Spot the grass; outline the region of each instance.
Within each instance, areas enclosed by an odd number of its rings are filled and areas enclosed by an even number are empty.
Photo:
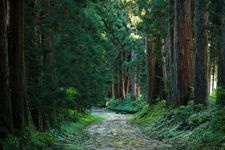
[[[35,128],[30,128],[16,135],[9,135],[5,140],[1,142],[4,148],[4,150],[54,150],[84,150],[84,144],[86,139],[88,138],[85,131],[86,127],[93,123],[103,120],[103,116],[91,115],[82,115],[75,121],[68,121],[64,122],[59,125],[59,128],[49,130],[49,131],[44,132],[40,132],[34,129]]]
[[[150,106],[146,106],[139,112],[135,116],[131,121],[131,122],[136,124],[140,126],[143,131],[148,135],[152,137],[165,142],[173,145],[173,149],[202,150],[219,150],[225,149],[225,109],[214,106],[208,108],[204,106],[200,105],[196,105],[190,104],[187,106],[182,106],[178,108],[174,109],[166,109],[164,100],[155,105]]]
[[[12,134],[7,136],[1,143],[3,146],[3,150],[42,150],[51,150],[51,148],[54,144],[58,142],[58,140],[56,136],[50,131],[46,132],[40,132],[31,127],[24,131],[13,135]]]
[[[56,144],[54,149],[63,150],[84,150],[85,148],[85,141],[86,141],[88,137],[86,131],[86,127],[94,123],[99,122],[104,119],[103,118],[102,116],[92,115],[84,115],[76,122],[65,122],[61,124],[60,129],[54,134],[58,137],[59,141],[57,144]]]

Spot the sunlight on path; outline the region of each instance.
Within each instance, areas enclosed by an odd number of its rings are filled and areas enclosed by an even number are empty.
[[[109,112],[102,110],[94,110],[92,114],[97,115],[104,116],[105,118],[101,123],[92,125],[87,129],[88,137],[89,135],[89,140],[85,143],[87,147],[87,149],[100,150],[156,150],[167,149],[170,147],[160,142],[149,138],[142,134],[140,130],[136,127],[132,126],[128,121],[129,115],[119,114],[117,114],[113,112]]]

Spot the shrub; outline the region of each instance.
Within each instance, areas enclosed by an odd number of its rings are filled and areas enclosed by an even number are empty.
[[[112,98],[111,99],[107,99],[106,102],[106,106],[107,108],[112,110],[117,106],[118,106],[120,102],[119,101],[118,99]]]
[[[13,135],[8,135],[7,138],[6,138],[2,141],[1,142],[3,146],[3,150],[19,150],[20,146],[20,139]]]
[[[36,130],[32,129],[27,129],[27,130],[23,132],[16,135],[9,135],[2,141],[3,149],[6,150],[45,150],[52,146],[57,142],[57,138],[49,131],[50,132],[40,132]]]
[[[132,99],[130,95],[128,95],[123,99],[110,99],[106,104],[107,108],[114,111],[124,113],[135,113],[139,111],[146,105],[147,105],[142,96],[140,96],[135,100]]]
[[[217,101],[218,99],[217,103],[220,105],[225,105],[224,98],[225,100],[225,88],[221,87],[220,86],[217,90]]]

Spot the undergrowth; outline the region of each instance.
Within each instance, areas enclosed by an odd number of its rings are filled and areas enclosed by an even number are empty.
[[[130,95],[127,95],[126,97],[122,99],[118,99],[112,98],[107,100],[106,107],[111,110],[114,111],[122,113],[135,113],[139,111],[146,105],[146,101],[144,100],[143,96],[139,96],[136,100],[133,100]]]
[[[45,132],[41,132],[33,128],[26,129],[26,130],[22,132],[15,135],[9,135],[2,141],[1,142],[3,146],[3,150],[83,150],[83,145],[80,143],[84,143],[86,137],[85,132],[85,128],[92,123],[103,120],[101,119],[103,118],[98,116],[92,115],[83,115],[78,119],[74,119],[77,121],[67,121],[60,124],[58,128],[49,130]]]
[[[38,131],[31,127],[24,131],[13,135],[12,134],[7,136],[1,143],[3,146],[3,150],[52,150],[51,148],[54,144],[58,142],[58,140],[56,136],[50,131],[46,132],[42,132]]]
[[[208,108],[204,106],[200,105],[189,104],[188,106],[182,106],[178,108],[174,109],[167,109],[165,106],[165,102],[161,101],[155,105],[150,106],[146,106],[139,112],[134,117],[131,122],[138,124],[146,134],[152,137],[165,142],[173,145],[173,149],[202,150],[220,150],[225,149],[225,109],[214,106]]]
[[[55,135],[58,137],[59,141],[56,145],[54,149],[61,150],[84,150],[85,148],[85,141],[87,141],[88,136],[86,132],[86,127],[93,123],[103,120],[103,117],[101,116],[91,115],[87,115],[82,117],[81,117],[78,122],[66,122],[62,123],[60,129],[55,132]]]

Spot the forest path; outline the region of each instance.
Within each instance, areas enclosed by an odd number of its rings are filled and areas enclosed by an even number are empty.
[[[87,149],[100,150],[154,150],[169,149],[170,146],[162,143],[162,142],[152,139],[144,135],[140,130],[140,129],[130,124],[128,120],[131,115],[121,114],[117,114],[113,112],[109,112],[102,109],[97,110],[97,109],[93,111],[93,115],[104,116],[105,119],[101,122],[100,123],[91,125],[87,130],[87,133],[90,139],[85,142]]]

